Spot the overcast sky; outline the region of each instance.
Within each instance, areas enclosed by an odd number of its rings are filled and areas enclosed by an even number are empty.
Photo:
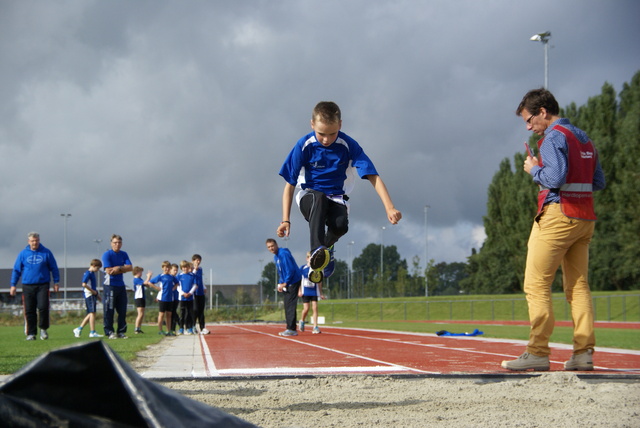
[[[284,182],[277,172],[297,139],[308,132],[312,107],[320,100],[335,100],[343,110],[343,130],[358,141],[373,160],[404,220],[394,227],[387,222],[383,206],[368,181],[359,181],[351,198],[350,232],[336,245],[338,259],[357,257],[368,243],[395,245],[408,262],[425,254],[425,207],[428,203],[428,256],[438,262],[464,261],[484,240],[482,217],[486,214],[487,188],[502,159],[513,157],[530,135],[513,112],[525,92],[544,83],[544,46],[528,39],[536,33],[549,31],[549,86],[561,105],[583,104],[609,81],[618,92],[640,67],[640,2],[633,0],[541,0],[534,2],[503,0],[422,0],[117,1],[0,1],[0,268],[10,268],[32,229],[41,233],[42,244],[53,250],[61,269],[64,265],[64,213],[72,214],[67,223],[67,267],[83,267],[108,248],[111,233],[119,233],[134,264],[159,273],[162,260],[178,262],[200,252],[207,278],[211,268],[214,283],[256,283],[263,265],[273,259],[264,244],[281,221],[281,198]],[[300,265],[308,248],[308,227],[294,204],[291,239],[279,243],[290,248]]]

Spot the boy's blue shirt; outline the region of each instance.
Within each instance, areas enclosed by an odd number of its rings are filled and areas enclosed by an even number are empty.
[[[158,300],[166,302],[173,302],[173,286],[178,284],[178,280],[172,275],[168,274],[160,274],[148,281],[153,284],[160,284],[161,289],[158,296]]]
[[[133,282],[134,299],[145,299],[145,289],[144,280],[140,277],[134,277]]]
[[[287,157],[280,170],[279,174],[290,184],[294,186],[298,185],[303,189],[311,189],[322,192],[327,195],[341,195],[350,193],[354,184],[355,170],[361,179],[369,175],[378,175],[375,166],[357,142],[346,134],[340,131],[335,142],[327,147],[318,142],[314,132],[305,135],[298,141]]]
[[[203,271],[201,267],[198,267],[195,271],[196,280],[197,288],[195,295],[202,296],[206,295],[205,294],[205,290],[203,280]]]
[[[19,253],[14,264],[11,280],[11,286],[15,286],[22,276],[22,284],[36,284],[49,283],[53,277],[53,283],[59,283],[60,279],[59,270],[55,258],[50,250],[40,244],[37,250],[31,250],[29,245]]]
[[[188,298],[186,298],[181,294],[186,293],[191,293],[195,292],[195,288],[197,288],[196,282],[196,275],[192,273],[187,273],[183,272],[178,275],[178,280],[180,284],[179,289],[183,292],[179,294],[179,301],[190,301],[194,300],[193,294]]]

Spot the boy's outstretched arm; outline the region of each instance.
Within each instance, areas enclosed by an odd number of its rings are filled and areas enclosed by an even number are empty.
[[[285,184],[282,199],[282,222],[278,227],[276,232],[278,237],[282,237],[289,236],[290,230],[290,215],[293,198],[295,188],[296,187],[287,182]]]
[[[401,220],[402,216],[401,212],[397,210],[394,206],[387,189],[386,186],[380,176],[376,175],[368,175],[367,178],[371,183],[379,196],[385,208],[388,219],[392,224],[397,224]]]

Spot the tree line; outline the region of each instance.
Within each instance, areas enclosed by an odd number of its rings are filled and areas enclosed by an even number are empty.
[[[336,271],[324,286],[332,298],[423,296],[428,285],[428,295],[475,294],[504,294],[521,292],[522,286],[528,238],[537,207],[537,187],[522,169],[525,153],[514,154],[513,164],[509,158],[502,159],[488,189],[487,214],[483,217],[486,239],[479,249],[473,248],[466,262],[436,263],[431,258],[425,270],[420,268],[420,259],[416,255],[409,266],[406,260],[401,258],[396,247],[370,243],[354,261],[351,273],[345,261],[337,260]],[[600,94],[589,98],[586,104],[579,107],[572,103],[561,110],[560,116],[568,118],[574,125],[584,130],[595,144],[608,186],[602,191],[593,193],[598,220],[590,248],[590,283],[592,290],[636,290],[640,288],[640,73],[639,70],[617,95],[610,83],[604,83]],[[275,265],[271,262],[265,266],[260,281],[264,291],[272,294],[275,281]],[[560,269],[553,284],[553,291],[562,291],[561,274]],[[535,147],[539,137],[532,134],[529,145]]]

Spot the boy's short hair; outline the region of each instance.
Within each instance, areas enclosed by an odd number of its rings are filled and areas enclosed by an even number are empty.
[[[272,238],[268,238],[265,243],[266,244],[268,245],[269,243],[273,243],[277,244],[276,240]]]
[[[170,265],[172,266],[170,267],[177,269],[179,268],[179,265],[174,263]]]
[[[523,98],[516,110],[516,115],[520,116],[525,108],[531,114],[536,115],[540,113],[540,109],[544,107],[547,111],[553,115],[559,115],[559,105],[552,93],[544,88],[540,88],[529,91]]]
[[[110,241],[110,242],[114,240],[115,239],[121,241],[122,241],[122,237],[120,235],[116,234],[112,234]]]
[[[95,266],[93,267],[101,268],[103,265],[101,260],[97,259],[92,259],[90,263],[90,266]]]
[[[171,267],[171,265],[172,265],[170,261],[163,261],[161,267],[163,268],[167,267]]]
[[[327,124],[332,124],[341,121],[341,112],[339,107],[336,103],[329,101],[320,101],[314,108],[312,114],[312,121],[315,122],[316,120]]]
[[[198,254],[194,254],[191,259],[193,261],[197,260],[202,261],[202,257]]]
[[[192,266],[192,263],[186,260],[182,260],[180,264],[180,268],[184,269],[186,267]]]
[[[134,266],[132,272],[133,275],[137,275],[139,273],[143,272],[144,269],[143,268],[139,266]]]

